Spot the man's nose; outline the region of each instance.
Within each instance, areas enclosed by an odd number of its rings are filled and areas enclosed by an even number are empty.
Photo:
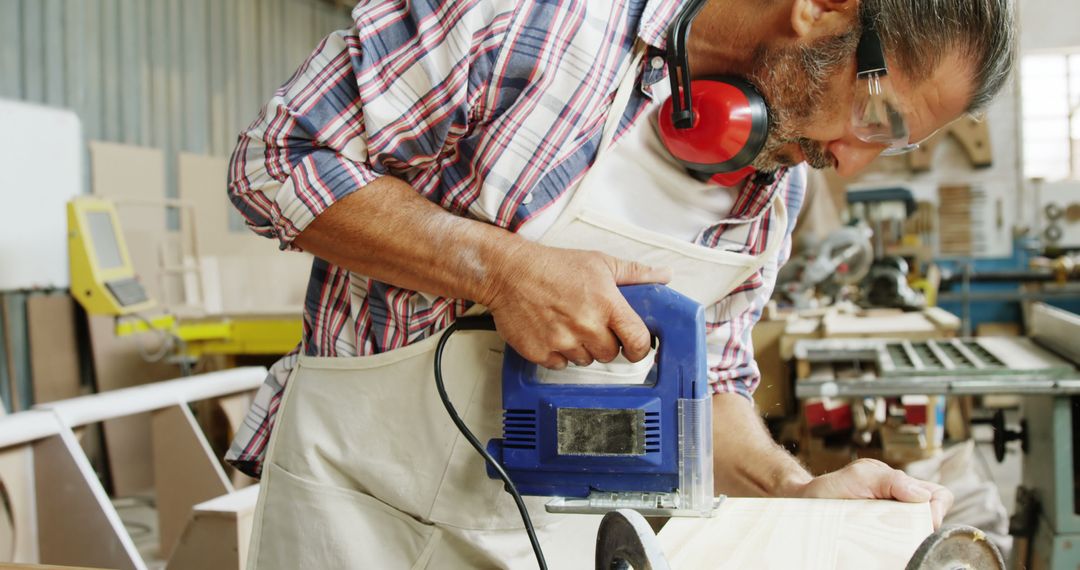
[[[858,174],[873,162],[885,149],[881,146],[857,140],[845,140],[834,141],[828,145],[829,150],[836,159],[836,171],[840,176],[849,177]]]

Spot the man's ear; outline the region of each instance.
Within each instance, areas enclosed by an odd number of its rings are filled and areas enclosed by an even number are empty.
[[[834,35],[843,30],[849,29],[857,15],[859,0],[793,0],[791,20],[792,30],[795,36],[799,38],[808,39],[825,35]]]

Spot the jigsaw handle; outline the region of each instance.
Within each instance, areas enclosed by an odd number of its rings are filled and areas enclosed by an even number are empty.
[[[701,398],[707,395],[705,331],[704,310],[700,304],[664,285],[649,284],[620,287],[620,291],[634,310],[641,318],[652,335],[660,340],[657,356],[658,371],[655,384],[620,388],[661,391],[682,398]],[[539,384],[536,365],[528,362],[507,345],[503,373],[504,384],[526,386]]]
[[[670,383],[693,378],[701,381],[693,380],[686,390],[679,394],[682,398],[703,398],[707,392],[707,382],[704,372],[706,356],[704,309],[699,303],[664,285],[646,284],[620,287],[620,291],[634,310],[642,319],[651,334],[659,340],[657,359],[659,370],[656,381],[658,385],[664,382]],[[665,390],[677,387],[666,385]]]

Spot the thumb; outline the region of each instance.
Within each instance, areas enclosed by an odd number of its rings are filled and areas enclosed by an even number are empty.
[[[672,279],[672,270],[667,267],[654,267],[637,262],[613,257],[609,257],[608,262],[617,285],[628,285],[654,283],[665,284]]]
[[[915,503],[928,502],[931,498],[931,491],[919,485],[917,481],[899,470],[882,471],[875,487],[875,497],[881,499],[894,499],[902,502]]]
[[[921,503],[930,501],[932,497],[931,491],[919,485],[913,480],[903,482],[893,488],[893,498],[902,502],[917,503]]]

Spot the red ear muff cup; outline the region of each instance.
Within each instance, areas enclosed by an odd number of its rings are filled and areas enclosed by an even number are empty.
[[[707,174],[730,173],[749,166],[762,150],[767,138],[769,125],[768,110],[765,100],[750,83],[735,77],[719,77],[691,81],[693,125],[686,129],[676,129],[672,119],[672,102],[670,98],[664,102],[659,115],[659,129],[661,140],[670,153],[687,168]]]

